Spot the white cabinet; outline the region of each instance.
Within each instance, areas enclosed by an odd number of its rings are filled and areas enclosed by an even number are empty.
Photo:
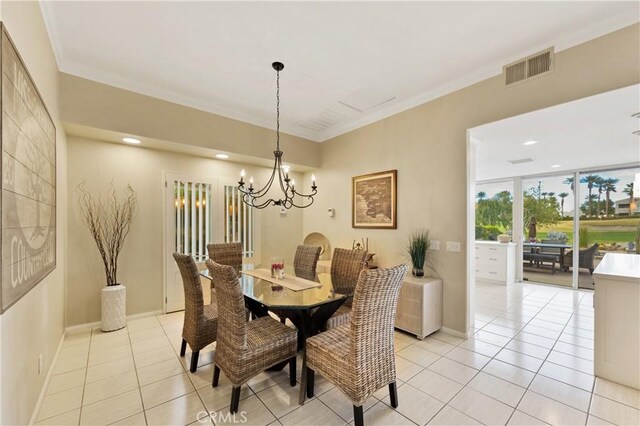
[[[442,279],[425,277],[420,279],[407,274],[405,277],[399,293],[395,327],[416,335],[420,339],[440,329],[442,325]]]
[[[490,241],[476,241],[475,248],[475,272],[476,280],[507,285],[515,282],[515,243],[502,243]]]
[[[594,306],[595,319],[594,348],[594,370],[596,376],[640,390],[640,255],[634,254],[607,253],[593,273],[595,283]]]

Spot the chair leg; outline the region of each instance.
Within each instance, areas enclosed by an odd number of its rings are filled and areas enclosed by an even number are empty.
[[[296,356],[295,356],[290,359],[289,364],[290,382],[290,386],[295,386],[296,384],[296,360],[297,360]]]
[[[397,408],[398,407],[398,403],[397,390],[396,382],[395,381],[389,384],[390,403],[393,408]]]
[[[214,365],[214,371],[212,383],[212,387],[214,387],[214,388],[218,386],[220,374],[220,368],[216,365]]]
[[[241,386],[234,386],[232,390],[231,402],[230,407],[230,413],[233,414],[237,412],[238,411],[239,403],[240,396]]]
[[[314,379],[315,373],[312,369],[307,367],[307,397],[311,399],[314,395]]]
[[[286,317],[282,316],[284,317],[280,317],[280,321],[282,324],[286,324]]]
[[[363,406],[355,406],[354,404],[353,408],[354,414],[354,425],[357,426],[364,426],[363,410]]]
[[[199,356],[199,351],[194,351],[193,353],[192,351],[190,370],[190,372],[195,373],[197,369],[198,358]]]
[[[180,356],[183,357],[185,356],[186,349],[187,343],[185,339],[183,338],[182,340],[180,352]]]

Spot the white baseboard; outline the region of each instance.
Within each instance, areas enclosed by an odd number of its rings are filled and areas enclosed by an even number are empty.
[[[51,362],[46,376],[41,389],[38,399],[30,420],[28,425],[33,425],[35,422],[46,393],[51,376],[62,346],[66,332],[62,333],[56,352]]]
[[[66,327],[65,334],[78,332],[92,329],[100,326],[102,322],[98,321],[96,322],[88,323]],[[143,318],[160,315],[164,313],[162,310],[153,311],[137,314],[127,316],[127,321],[130,321]]]
[[[445,333],[448,334],[465,339],[469,339],[469,333],[464,333],[444,326],[440,328],[440,332],[441,331]]]

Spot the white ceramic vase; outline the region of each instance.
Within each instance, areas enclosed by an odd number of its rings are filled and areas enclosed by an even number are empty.
[[[126,325],[126,287],[121,284],[113,286],[107,286],[102,289],[102,331],[106,332],[118,330],[124,328]]]

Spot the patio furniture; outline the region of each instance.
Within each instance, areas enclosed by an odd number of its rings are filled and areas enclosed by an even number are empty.
[[[599,244],[595,242],[595,244],[588,248],[587,249],[579,250],[579,263],[578,268],[588,269],[590,274],[593,274],[594,268],[594,262],[595,256],[597,252]],[[563,267],[566,273],[569,269],[569,267],[573,267],[573,251],[568,251],[564,256],[564,263]]]
[[[200,350],[216,340],[217,336],[218,318],[218,310],[215,304],[204,305],[202,288],[199,273],[194,259],[189,255],[174,253],[173,255],[182,276],[185,299],[185,309],[180,356],[184,358],[187,342],[192,351],[190,369],[191,372],[196,372],[198,359]]]
[[[529,261],[529,265],[534,265],[538,267],[544,263],[551,263],[551,273],[555,274],[555,266],[557,262],[561,270],[565,270],[564,265],[564,254],[566,249],[571,248],[571,246],[560,240],[543,240],[543,242],[527,242],[523,243],[523,261]]]
[[[230,266],[220,264],[208,259],[206,264],[212,278],[216,283],[219,315],[218,338],[214,360],[214,371],[212,387],[218,386],[221,369],[229,379],[233,385],[230,407],[230,414],[238,412],[241,386],[251,378],[278,363],[288,362],[290,371],[290,385],[295,386],[297,342],[297,331],[280,323],[268,315],[250,321],[246,321],[244,294],[235,269]]]
[[[362,270],[366,268],[367,252],[363,250],[352,250],[336,248],[333,253],[331,264],[331,278],[335,291],[342,294],[351,295],[354,293],[358,278]],[[326,323],[326,330],[342,325],[349,324],[350,318],[352,299],[345,302],[332,316]]]
[[[360,274],[353,300],[350,323],[330,330],[307,339],[305,352],[306,358],[303,367],[303,381],[306,376],[306,392],[308,397],[314,397],[314,375],[316,371],[343,392],[352,401],[356,426],[363,426],[363,404],[376,390],[389,385],[391,407],[398,407],[394,346],[394,324],[399,291],[407,269],[406,264],[387,269],[367,270]],[[303,395],[305,389],[301,388]]]

